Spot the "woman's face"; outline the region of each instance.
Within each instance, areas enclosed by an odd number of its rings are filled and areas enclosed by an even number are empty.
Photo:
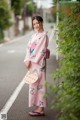
[[[43,31],[43,25],[40,21],[39,23],[35,18],[33,21],[33,27],[35,31],[40,32],[42,29]]]

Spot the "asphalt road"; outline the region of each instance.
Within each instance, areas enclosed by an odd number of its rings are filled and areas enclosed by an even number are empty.
[[[9,43],[4,44],[1,48],[0,46],[0,110],[2,110],[2,108],[4,112],[4,108],[4,107],[7,101],[9,101],[10,98],[13,94],[15,90],[19,85],[23,78],[27,70],[24,65],[23,62],[26,52],[26,46],[29,39],[33,32],[29,32],[24,36],[16,40]],[[48,106],[46,109],[46,116],[44,117],[36,117],[34,118],[29,116],[28,113],[31,109],[32,108],[28,108],[28,85],[23,83],[23,86],[22,86],[20,91],[13,103],[9,109],[6,106],[7,114],[6,112],[7,118],[7,120],[56,120],[56,116],[57,112],[55,110],[51,110],[50,107],[50,103]],[[55,41],[52,41],[49,46],[51,50],[54,49],[54,51],[51,55],[51,57],[49,61],[47,61],[47,80],[51,82],[52,76],[52,72],[56,69],[57,65],[55,57]],[[53,94],[51,99],[51,97],[48,98],[48,102],[49,104],[52,98],[53,98]],[[51,33],[51,31],[49,30],[49,36]],[[10,102],[12,102],[11,99]],[[3,118],[5,117],[4,115]],[[48,26],[48,30],[49,28]],[[3,120],[2,118],[1,120]],[[9,104],[10,106],[10,103]]]

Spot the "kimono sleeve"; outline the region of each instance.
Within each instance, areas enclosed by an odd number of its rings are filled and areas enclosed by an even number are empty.
[[[30,41],[29,41],[27,46],[25,59],[24,58],[24,62],[29,61],[30,61]]]
[[[32,62],[34,62],[38,64],[39,64],[39,63],[43,58],[44,60],[45,54],[45,52],[48,45],[48,37],[49,36],[45,35],[41,37],[40,40],[36,46],[33,53],[32,54],[30,58]]]

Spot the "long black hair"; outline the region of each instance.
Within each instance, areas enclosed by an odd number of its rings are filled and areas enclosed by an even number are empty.
[[[37,15],[38,16],[33,16],[32,21],[32,28],[33,26],[33,20],[37,19],[36,20],[40,23],[43,23],[43,18],[42,17]],[[34,28],[33,27],[33,29],[34,29]]]

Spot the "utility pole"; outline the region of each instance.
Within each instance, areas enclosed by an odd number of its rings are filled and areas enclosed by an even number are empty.
[[[56,7],[57,11],[56,16],[56,41],[59,41],[59,36],[58,35],[59,31],[58,30],[59,18],[59,0],[57,0],[57,4]],[[59,43],[56,42],[56,50],[57,48],[56,53],[56,60],[60,59],[59,58],[59,54],[58,51]]]

